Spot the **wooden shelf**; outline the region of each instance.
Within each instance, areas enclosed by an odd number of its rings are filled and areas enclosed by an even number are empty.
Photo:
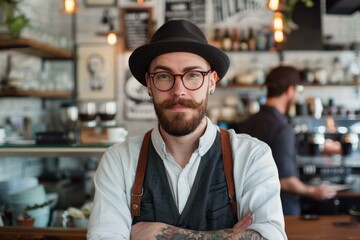
[[[50,228],[28,227],[0,227],[0,233],[1,239],[11,239],[15,240],[20,239],[18,240],[31,239],[52,239],[55,237],[60,240],[86,240],[86,229],[72,228]]]
[[[0,88],[0,97],[33,97],[52,98],[70,98],[72,97],[72,93],[71,92],[51,91],[28,90],[13,89],[5,90],[1,90]]]
[[[243,88],[254,89],[258,89],[265,88],[265,85],[257,84],[243,84],[229,83],[228,85],[224,86],[221,85],[221,81],[217,86],[220,88],[226,89],[227,88]],[[325,85],[320,84],[302,83],[298,84],[301,85],[305,87],[360,87],[360,85],[356,83],[340,84],[323,84]]]
[[[101,157],[109,146],[104,144],[96,145],[94,144],[74,146],[66,145],[60,145],[56,146],[48,145],[15,145],[8,144],[0,146],[0,157],[24,157],[28,156],[37,157],[88,157]]]
[[[72,52],[68,50],[57,48],[51,45],[44,43],[40,42],[36,40],[22,38],[14,39],[8,39],[0,38],[0,50],[9,50],[14,49],[25,54],[47,59],[68,59],[72,58]]]

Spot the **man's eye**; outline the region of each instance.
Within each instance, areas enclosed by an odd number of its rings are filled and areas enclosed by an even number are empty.
[[[158,74],[157,78],[160,79],[170,79],[171,78],[169,74]]]
[[[195,72],[192,72],[187,75],[191,78],[199,78],[200,77],[199,73]]]

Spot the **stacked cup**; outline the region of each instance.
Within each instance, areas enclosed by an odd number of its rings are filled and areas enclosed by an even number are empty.
[[[12,220],[14,225],[16,222],[16,218],[26,210],[28,214],[34,218],[35,220],[34,226],[39,227],[46,227],[48,224],[50,213],[50,207],[47,203],[47,198],[44,187],[43,185],[37,185],[37,186],[29,188],[25,190],[13,192],[9,194],[8,199],[9,197],[10,207],[12,211],[13,218]]]

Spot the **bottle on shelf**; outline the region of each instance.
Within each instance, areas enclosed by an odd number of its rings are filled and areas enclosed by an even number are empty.
[[[267,50],[267,38],[265,33],[263,29],[259,29],[257,33],[256,48],[259,51],[263,51]]]
[[[238,28],[234,27],[233,29],[232,27],[231,33],[231,37],[232,45],[231,50],[234,51],[239,51],[240,47],[239,30]]]
[[[266,33],[267,45],[266,49],[269,51],[276,51],[276,47],[273,34],[271,31]]]
[[[249,49],[248,42],[246,37],[245,32],[246,31],[242,30],[240,32],[240,51],[248,51]]]
[[[221,42],[222,37],[222,33],[221,28],[218,28],[218,27],[214,29],[214,33],[213,37],[212,42],[213,45],[218,48],[222,48],[222,40]]]
[[[249,28],[248,43],[248,47],[249,51],[255,51],[256,49],[256,39],[253,28]]]
[[[232,41],[230,37],[229,29],[227,28],[226,27],[224,35],[222,39],[222,43],[221,46],[222,50],[227,51],[231,51],[232,43]]]

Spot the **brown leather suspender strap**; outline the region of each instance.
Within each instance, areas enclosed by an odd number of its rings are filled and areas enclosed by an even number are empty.
[[[237,204],[236,199],[234,182],[233,173],[233,165],[232,150],[230,140],[230,136],[228,131],[224,129],[220,128],[221,146],[224,165],[224,169],[228,190],[229,201],[231,205],[232,211],[234,215],[237,213]]]
[[[151,134],[151,130],[145,134],[143,142],[141,148],[137,167],[136,172],[134,184],[132,189],[131,202],[131,211],[132,217],[140,216],[140,209],[141,199],[143,192],[143,183],[145,175],[148,155],[148,147],[150,142]],[[228,189],[229,201],[230,202],[233,214],[237,214],[237,205],[236,201],[234,181],[233,174],[233,164],[232,153],[229,134],[227,130],[220,128],[220,133],[222,154],[224,165],[224,171]]]
[[[148,148],[151,136],[151,133],[152,129],[145,134],[142,144],[141,148],[137,167],[136,172],[134,184],[132,189],[131,200],[131,206],[130,204],[132,217],[139,216],[140,216],[140,210],[141,198],[143,194],[143,183],[146,170],[148,154]]]

